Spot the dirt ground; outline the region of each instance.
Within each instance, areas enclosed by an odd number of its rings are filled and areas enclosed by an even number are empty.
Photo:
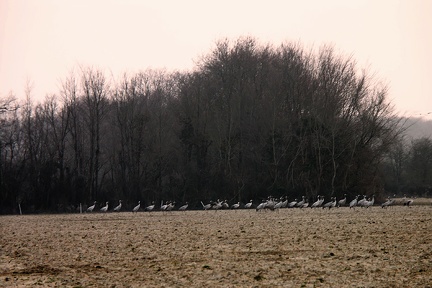
[[[52,215],[0,216],[0,287],[273,287],[432,287],[432,206],[396,206],[385,209],[378,207],[352,210],[343,208],[329,210],[317,209],[283,209],[278,212],[248,210],[228,211],[174,211],[167,213],[157,212],[132,214],[132,212]]]

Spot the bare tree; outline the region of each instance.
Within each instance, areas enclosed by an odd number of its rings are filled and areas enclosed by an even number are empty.
[[[146,149],[145,138],[147,137],[146,133],[147,124],[149,120],[149,113],[147,105],[149,95],[146,90],[144,74],[140,73],[132,76],[124,75],[117,87],[114,99],[116,103],[116,117],[115,125],[118,129],[115,130],[116,135],[113,135],[116,139],[119,134],[119,149],[118,162],[113,159],[113,163],[118,163],[119,169],[113,169],[113,171],[119,171],[119,182],[122,188],[124,197],[138,198],[141,189],[146,180],[147,163],[144,158]]]
[[[9,95],[4,98],[0,98],[0,202],[7,204],[16,202],[11,199],[14,195],[6,188],[6,184],[4,180],[4,173],[7,168],[8,171],[12,170],[13,163],[15,162],[15,155],[16,155],[19,138],[19,120],[16,112],[19,107],[17,103],[16,98],[11,92]]]
[[[89,199],[98,199],[101,185],[100,179],[102,170],[101,169],[101,127],[102,127],[108,101],[109,86],[105,77],[102,71],[89,68],[82,69],[81,82],[81,90],[83,94],[83,99],[85,106],[84,122],[86,123],[86,130],[88,138],[88,169],[87,173],[89,181]]]

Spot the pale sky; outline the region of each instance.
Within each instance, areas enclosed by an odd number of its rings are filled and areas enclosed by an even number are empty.
[[[424,115],[432,111],[432,0],[355,0],[252,1],[220,0],[216,1],[190,0],[117,1],[101,0],[9,0],[0,0],[0,97],[7,96],[11,90],[19,98],[24,98],[24,88],[27,80],[33,83],[33,98],[37,101],[42,101],[46,94],[57,93],[62,80],[81,65],[102,69],[116,79],[124,72],[134,73],[149,68],[185,71],[193,68],[200,57],[212,51],[216,41],[226,37],[235,41],[239,36],[252,36],[263,44],[271,43],[277,46],[284,42],[299,42],[307,49],[327,44],[333,45],[337,52],[353,57],[361,68],[366,68],[389,85],[389,98],[399,112],[408,116]]]

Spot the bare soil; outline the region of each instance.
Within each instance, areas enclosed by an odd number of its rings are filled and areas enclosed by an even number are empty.
[[[49,215],[0,216],[0,287],[229,287],[432,287],[432,206],[416,206],[410,207],[396,206],[385,209],[375,207],[364,209],[287,209],[257,212],[253,210],[223,211],[203,211],[135,213],[128,212]]]

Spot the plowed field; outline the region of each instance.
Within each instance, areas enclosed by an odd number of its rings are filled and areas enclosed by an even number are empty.
[[[317,209],[284,209],[276,211],[237,210],[135,213],[127,212],[47,215],[0,216],[0,286],[7,287],[252,287],[432,287],[432,206],[416,206],[410,207],[396,206],[385,209],[378,207],[363,209],[336,208],[331,210]]]

